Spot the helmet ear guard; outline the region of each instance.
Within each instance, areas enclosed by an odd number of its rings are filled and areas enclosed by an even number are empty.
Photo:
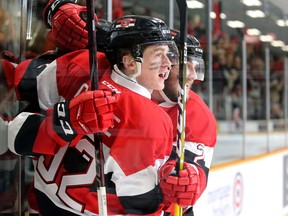
[[[143,61],[143,52],[140,46],[141,45],[137,45],[131,49],[131,53],[135,61],[138,62],[142,63]]]

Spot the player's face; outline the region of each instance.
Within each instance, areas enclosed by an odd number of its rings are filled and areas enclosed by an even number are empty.
[[[168,78],[165,82],[165,86],[164,91],[165,93],[171,101],[177,102],[178,96],[179,76],[179,65],[174,65],[171,70],[170,74]],[[186,87],[188,91],[197,77],[195,67],[196,67],[195,62],[193,64],[193,61],[187,61],[186,80]]]
[[[193,60],[192,58],[188,57],[187,62],[187,68],[186,85],[188,89],[190,89],[192,85],[197,78],[196,68],[198,63],[194,61]]]
[[[154,90],[162,90],[164,87],[164,82],[167,78],[169,74],[171,67],[171,62],[167,56],[169,49],[168,45],[151,45],[144,49],[143,56],[143,60],[141,68],[141,74],[136,78],[138,83],[143,86],[145,87],[151,92]]]

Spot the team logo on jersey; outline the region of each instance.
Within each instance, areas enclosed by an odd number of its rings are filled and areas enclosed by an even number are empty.
[[[125,18],[125,19],[118,20],[116,26],[116,28],[123,28],[134,27],[136,22],[136,19],[129,18]]]
[[[119,90],[107,81],[103,80],[105,81],[102,81],[102,84],[106,86],[110,89],[113,90],[111,91],[117,94],[121,93],[121,91]]]
[[[174,39],[176,37],[177,33],[178,32],[172,31],[171,30],[172,39]]]

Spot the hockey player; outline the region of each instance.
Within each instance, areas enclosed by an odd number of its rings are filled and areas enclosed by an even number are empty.
[[[61,55],[72,50],[67,49],[67,44],[77,39],[77,44],[71,44],[74,45],[68,48],[79,49],[85,47],[87,42],[87,32],[85,28],[86,24],[84,18],[81,21],[82,14],[86,13],[86,7],[77,5],[69,1],[65,1],[66,6],[63,6],[57,9],[57,14],[54,7],[55,12],[52,26],[48,26],[51,28],[49,39],[52,39],[57,42],[57,50],[51,50],[41,55],[34,59],[28,59],[19,63],[15,70],[15,80],[14,78],[14,72],[9,74],[13,75],[13,79],[11,75],[8,80],[11,87],[9,93],[11,96],[11,100],[7,100],[4,104],[1,98],[1,110],[5,111],[5,116],[10,118],[1,119],[1,132],[3,140],[0,145],[3,150],[7,149],[0,157],[1,162],[5,171],[5,164],[10,164],[10,162],[16,162],[17,155],[15,155],[8,150],[6,135],[8,122],[20,112],[19,107],[14,105],[25,103],[25,109],[21,111],[40,113],[37,95],[37,85],[36,78],[46,66]],[[110,25],[109,23],[104,20],[98,20],[95,14],[97,32],[97,44],[100,51],[103,44],[101,40],[103,33]],[[29,193],[29,210],[31,215],[36,212],[38,208],[36,203],[33,198],[33,193]],[[103,53],[99,55],[99,61],[105,69],[109,64]],[[8,182],[3,180],[3,190],[3,194],[8,197],[4,192],[4,190],[8,188]],[[74,34],[67,34],[67,32],[71,27],[78,29]],[[10,202],[9,205],[13,206],[9,199],[4,199],[8,202],[2,202],[3,206]],[[79,34],[80,28],[83,28],[83,36],[79,35],[75,38],[77,33]],[[14,168],[15,166],[11,164],[8,168],[12,168],[11,173],[15,171]],[[74,20],[78,20],[78,22],[74,24]],[[15,96],[13,89],[12,88],[14,84]],[[48,5],[44,11],[49,9]],[[13,102],[14,106],[7,106],[12,104]],[[26,160],[26,164],[31,161]],[[2,92],[1,96],[6,95]],[[4,65],[8,65],[6,61]],[[16,181],[12,183],[16,185]],[[8,209],[4,211],[8,213]],[[101,66],[98,70],[101,71]],[[14,197],[14,191],[12,197]],[[2,208],[0,205],[0,211]]]
[[[144,215],[142,214],[160,215],[162,211],[162,199],[159,189],[157,171],[170,155],[172,148],[172,122],[168,115],[150,99],[152,90],[160,90],[164,88],[164,81],[168,76],[172,63],[167,56],[178,51],[171,38],[170,31],[162,21],[156,18],[137,16],[125,16],[114,21],[107,39],[111,49],[108,55],[111,63],[115,63],[113,71],[108,70],[100,82],[101,93],[107,95],[107,89],[121,95],[115,105],[115,97],[109,95],[106,100],[95,99],[96,110],[90,110],[90,102],[82,102],[93,96],[89,90],[90,86],[89,62],[87,56],[82,50],[73,52],[62,56],[47,66],[37,79],[39,103],[40,107],[47,110],[47,118],[28,116],[24,122],[21,118],[16,119],[9,125],[11,149],[18,154],[29,154],[40,155],[36,165],[35,176],[35,188],[41,215],[94,215],[98,213],[97,198],[95,187],[95,179],[96,175],[93,139],[89,134],[96,131],[84,131],[91,124],[78,118],[93,119],[100,115],[100,120],[104,121],[111,113],[103,114],[113,108],[114,116],[114,126],[104,133],[102,137],[104,146],[105,166],[105,174],[107,189],[108,214],[114,215],[129,214]],[[70,131],[65,127],[61,127],[61,122],[72,126]],[[83,106],[83,111],[76,115],[76,110]],[[78,121],[86,126],[84,129],[78,125]],[[98,115],[89,116],[96,111]],[[110,121],[102,123],[107,126]],[[50,109],[54,104],[56,109]],[[40,128],[34,127],[40,123]]]
[[[23,101],[28,105],[21,111],[27,112],[32,112],[39,113],[40,111],[38,100],[37,85],[37,77],[45,68],[48,65],[54,60],[58,58],[66,52],[70,50],[66,50],[62,47],[58,47],[58,50],[52,50],[48,51],[33,59],[28,59],[20,63],[16,68],[15,72],[14,87],[18,100]],[[109,28],[111,23],[101,19],[100,18],[96,24],[97,33],[97,49],[100,51],[103,51],[104,42],[103,37],[106,33],[107,29]],[[34,197],[34,189],[32,186],[29,190],[28,198],[29,202],[29,209],[30,215],[37,215],[38,208],[36,200]],[[106,69],[110,67],[110,65],[104,54],[104,53],[99,52],[98,55],[99,68],[98,66],[99,75],[102,75]],[[88,51],[84,49],[80,52],[86,53],[88,60]],[[18,118],[20,118],[22,115],[27,116],[26,113],[21,113]],[[26,164],[29,164],[30,161],[26,158]],[[29,175],[33,174],[29,171]],[[62,44],[57,44],[60,46]]]
[[[54,60],[63,55],[64,48],[60,47],[57,51],[51,50],[33,59],[28,59],[22,62],[17,65],[15,71],[15,75],[13,72],[13,79],[9,79],[11,83],[11,89],[14,84],[14,89],[17,97],[14,103],[23,102],[28,105],[24,109],[20,109],[25,112],[23,112],[18,115],[17,119],[22,118],[23,122],[27,116],[27,123],[30,119],[34,119],[40,111],[38,100],[37,85],[37,77],[45,68],[48,65]],[[107,29],[109,28],[111,23],[101,19],[96,23],[97,33],[97,44],[98,50],[102,51],[103,43],[103,37],[106,33]],[[30,215],[37,215],[38,208],[37,201],[34,197],[34,189],[32,186],[29,190],[28,198],[29,202],[29,211]],[[106,58],[104,53],[98,53],[99,65],[99,74],[104,73],[105,69],[109,68],[110,65]],[[82,51],[88,55],[88,51],[83,49]],[[30,112],[29,118],[26,112]],[[6,120],[5,125],[10,121]],[[26,164],[31,161],[26,160]],[[15,97],[14,91],[10,91],[14,93],[13,94]],[[14,113],[13,118],[17,113]],[[14,157],[18,157],[16,154]],[[7,142],[6,147],[7,149]],[[101,95],[98,96],[101,97]]]
[[[16,92],[17,99],[23,101],[28,105],[23,111],[28,112],[34,112],[39,113],[40,111],[38,100],[37,85],[37,77],[45,68],[48,65],[54,60],[69,51],[63,47],[58,47],[58,50],[52,50],[48,51],[33,59],[28,59],[20,63],[16,68],[14,83],[14,88]],[[104,36],[109,28],[111,23],[100,18],[96,24],[97,34],[97,51],[103,51],[104,43]],[[98,60],[99,64],[98,71],[100,77],[106,69],[110,67],[110,65],[104,54],[105,53],[98,52]],[[29,192],[29,209],[30,215],[36,215],[37,209],[38,209],[37,204],[34,198],[33,188],[32,186]],[[86,54],[88,60],[88,51],[82,48],[82,52]],[[31,162],[26,158],[26,165]],[[73,25],[73,23],[68,21],[69,25]],[[62,19],[62,22],[65,23],[65,19]],[[29,172],[29,176],[34,173]],[[59,46],[63,46],[60,42]],[[23,115],[21,113],[19,117]]]
[[[205,103],[196,93],[190,90],[194,80],[204,80],[204,61],[202,57],[203,51],[198,41],[195,37],[188,35],[187,38],[188,55],[187,70],[187,86],[188,92],[186,106],[185,150],[185,161],[184,166],[185,170],[180,172],[178,178],[171,174],[174,169],[176,156],[175,149],[176,143],[174,143],[174,151],[169,160],[160,170],[160,185],[164,195],[164,203],[166,207],[166,211],[165,215],[169,215],[173,212],[174,202],[184,208],[184,215],[193,215],[193,206],[199,198],[207,186],[208,174],[212,159],[214,147],[216,143],[216,121],[214,116]],[[163,91],[153,91],[153,99],[157,101],[162,108],[167,112],[173,121],[174,129],[174,141],[176,141],[177,127],[177,120],[178,104],[177,106],[179,80],[178,82],[179,67],[176,64],[172,69],[168,79],[165,82],[165,87]],[[190,182],[193,182],[193,187],[188,187],[185,184],[179,185],[180,180],[188,177]],[[179,31],[172,30],[176,44],[179,46]],[[184,190],[178,191],[174,188],[181,188]]]

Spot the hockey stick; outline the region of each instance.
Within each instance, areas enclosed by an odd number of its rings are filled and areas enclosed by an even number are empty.
[[[90,68],[90,72],[91,90],[95,90],[99,88],[98,81],[98,64],[97,55],[96,32],[96,26],[94,16],[94,0],[86,0],[87,12],[87,18],[88,36],[89,58]],[[94,134],[95,153],[96,167],[96,172],[98,203],[99,215],[103,216],[107,216],[107,212],[106,189],[105,185],[104,164],[104,159],[103,150],[102,137],[100,133],[96,133],[98,134]]]
[[[176,162],[177,160],[176,171],[178,172],[183,169],[184,165],[184,158],[185,136],[186,114],[186,102],[187,90],[185,86],[186,85],[187,55],[187,4],[186,0],[176,0],[179,9],[180,19],[180,35],[179,58],[179,85],[178,108],[178,113],[177,136],[177,144],[176,148],[177,154]],[[177,204],[175,204],[174,211],[174,216],[182,216],[182,208]]]

